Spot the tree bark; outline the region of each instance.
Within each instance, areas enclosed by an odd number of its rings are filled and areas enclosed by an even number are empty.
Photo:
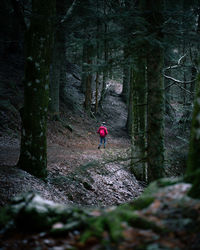
[[[66,64],[65,62],[66,44],[65,34],[66,30],[66,22],[62,21],[64,17],[67,7],[67,3],[65,0],[61,0],[56,2],[56,13],[57,19],[56,30],[54,38],[54,45],[52,62],[50,76],[50,98],[49,109],[51,117],[54,120],[59,120],[60,114],[59,116],[60,104],[60,89],[61,75],[61,71]]]
[[[98,68],[100,57],[100,43],[99,39],[100,29],[100,22],[99,17],[97,17],[97,27],[96,44],[96,48],[97,54],[96,52],[97,66],[96,77],[95,81],[96,83],[95,100],[95,112],[97,115],[98,109],[99,100],[98,102],[99,95],[99,66]],[[99,9],[99,1],[97,0],[97,14],[98,16]]]
[[[147,58],[147,79],[148,83],[147,108],[147,151],[148,173],[148,183],[162,177],[164,168],[164,86],[161,72],[163,65],[163,60],[162,49],[156,48],[150,52],[153,54]]]
[[[130,73],[130,85],[129,98],[128,109],[128,113],[126,125],[127,131],[130,136],[132,135],[133,127],[133,90],[134,86],[133,77],[133,66],[131,66]]]
[[[192,188],[190,191],[190,195],[195,198],[200,198],[200,156],[199,158],[200,152],[200,74],[198,74],[198,76],[196,84],[196,95],[194,105],[193,115],[192,122],[191,132],[189,150],[187,166],[186,175],[185,180],[191,182],[192,184]]]
[[[145,68],[146,64],[144,58],[138,57],[135,61],[135,65],[133,75],[133,110],[132,108],[133,113],[132,118],[133,118],[132,135],[132,157],[131,168],[133,172],[137,179],[144,181],[146,180],[146,141],[145,137],[146,133],[146,106],[147,102],[146,97],[147,88],[146,90]]]
[[[155,1],[151,0],[147,0],[146,3],[147,12],[146,15],[146,20],[148,23],[148,30],[149,34],[154,34],[154,43],[148,43],[147,69],[147,110],[147,149],[148,179],[148,183],[162,177],[164,170],[164,83],[162,75],[163,61],[163,48],[158,44],[162,42],[163,36],[161,29],[163,22],[163,18],[162,14],[163,8],[163,1],[157,0]]]
[[[128,104],[129,93],[130,83],[130,64],[128,58],[129,57],[128,54],[129,54],[128,49],[126,46],[124,49],[124,59],[125,63],[123,67],[123,82],[122,97],[125,103]]]
[[[108,38],[107,40],[108,26],[106,22],[104,25],[104,49],[103,47],[104,51],[104,64],[105,64],[103,72],[103,78],[101,94],[100,101],[99,100],[99,105],[103,105],[102,104],[105,98],[106,92],[106,83],[108,75]],[[104,0],[103,5],[104,11],[104,15],[106,15],[106,0]]]
[[[47,175],[47,153],[46,130],[47,112],[49,96],[49,69],[53,45],[53,25],[52,21],[54,17],[55,9],[55,0],[42,1],[38,0],[32,0],[32,14],[30,27],[27,31],[25,40],[26,48],[26,65],[25,70],[24,93],[24,106],[22,114],[22,127],[20,156],[18,164],[20,168],[40,178],[45,178]]]
[[[58,33],[56,33],[55,40],[55,44],[53,52],[53,62],[51,66],[50,79],[50,99],[49,108],[50,114],[53,120],[59,120],[59,96],[60,84],[61,66],[61,60],[60,53],[61,55],[60,43],[57,38]]]
[[[82,67],[81,82],[81,90],[85,95],[86,90],[86,86],[87,74],[87,65],[86,67],[87,63],[87,46],[85,42],[82,49]]]
[[[198,73],[197,77],[197,81],[195,83],[195,96],[193,112],[191,131],[189,149],[187,165],[187,167],[185,176],[185,180],[191,183],[192,183],[192,187],[189,193],[189,195],[193,197],[194,198],[200,198],[200,156],[199,158],[200,152],[200,73]],[[197,64],[198,68],[197,71],[198,72],[200,72],[200,57],[198,54],[197,59]],[[198,15],[198,20],[197,33],[200,34],[200,15]],[[196,69],[193,69],[193,76],[196,74]],[[197,14],[200,14],[200,9],[199,7],[199,13]]]
[[[87,54],[87,67],[86,80],[86,84],[85,99],[84,106],[87,113],[90,113],[91,109],[92,99],[92,59],[93,49],[92,45],[88,44],[86,48]]]

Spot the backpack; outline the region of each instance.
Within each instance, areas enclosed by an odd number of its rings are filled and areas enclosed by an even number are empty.
[[[106,133],[104,128],[101,128],[99,132],[101,137],[105,137]]]

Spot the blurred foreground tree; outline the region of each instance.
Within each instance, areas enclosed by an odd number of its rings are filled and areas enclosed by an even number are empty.
[[[187,168],[186,175],[186,181],[190,181],[193,185],[191,190],[190,191],[190,195],[195,198],[200,198],[200,156],[199,158],[200,152],[200,74],[199,72],[196,84],[196,96],[195,100],[194,107],[192,122],[191,134],[189,151]]]
[[[192,121],[191,132],[189,150],[187,166],[187,169],[185,179],[191,183],[192,183],[192,187],[189,194],[193,197],[196,198],[200,198],[200,156],[199,158],[200,152],[200,54],[198,50],[198,54],[197,67],[196,69],[198,73],[197,76],[195,94],[196,94],[194,104]],[[197,34],[199,40],[200,38],[200,15],[198,15],[198,19]],[[200,8],[198,8],[198,14],[200,14],[199,12]]]

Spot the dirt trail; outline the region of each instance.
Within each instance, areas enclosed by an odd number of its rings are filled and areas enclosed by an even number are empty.
[[[111,88],[103,105],[103,111],[98,121],[88,118],[83,112],[74,113],[71,109],[60,115],[69,122],[73,128],[73,133],[65,128],[61,122],[50,121],[48,125],[48,169],[49,173],[48,178],[48,190],[43,190],[38,182],[33,186],[34,177],[28,176],[29,181],[25,184],[23,184],[23,188],[18,188],[26,173],[21,176],[17,176],[18,180],[18,187],[15,187],[15,183],[10,184],[12,191],[7,199],[22,191],[34,190],[38,192],[46,198],[67,204],[72,203],[88,206],[104,206],[118,204],[131,200],[140,195],[143,189],[141,185],[136,181],[135,177],[131,174],[128,166],[130,161],[126,160],[129,156],[128,150],[130,146],[130,142],[125,130],[126,116],[127,116],[125,104],[122,101],[119,94],[120,90],[120,85],[115,84],[115,88],[111,83]],[[6,137],[0,137],[1,161],[1,165],[6,165],[10,166],[16,164],[19,156],[19,140]],[[108,141],[106,149],[97,149],[99,139],[96,132],[101,121],[106,121],[109,133],[108,137]],[[14,179],[4,178],[5,169],[0,174],[4,180],[0,185],[2,192],[6,191],[6,183],[14,182]]]

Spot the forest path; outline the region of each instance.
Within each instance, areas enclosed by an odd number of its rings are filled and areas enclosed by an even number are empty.
[[[85,114],[77,115],[73,113],[69,114],[68,120],[74,129],[72,133],[65,129],[62,125],[57,122],[51,122],[49,130],[48,151],[48,166],[50,174],[49,179],[50,183],[60,190],[64,195],[77,204],[104,206],[123,203],[133,199],[141,194],[143,187],[138,183],[133,174],[131,174],[129,167],[130,160],[127,159],[130,157],[130,140],[125,129],[127,114],[127,109],[125,104],[122,100],[120,95],[121,91],[121,84],[114,82],[109,83],[108,93],[102,106],[102,113],[97,117],[98,121],[88,118]],[[108,131],[106,150],[102,147],[99,151],[98,147],[99,142],[99,136],[97,133],[98,128],[102,121],[105,121]]]
[[[129,169],[129,157],[130,141],[125,130],[126,119],[127,115],[126,106],[120,96],[120,85],[111,82],[109,90],[104,103],[101,115],[97,117],[98,121],[94,119],[88,118],[84,112],[75,112],[72,110],[65,110],[61,115],[62,119],[70,123],[73,128],[72,133],[68,129],[64,127],[62,122],[56,121],[49,121],[48,126],[48,184],[46,185],[27,173],[14,168],[7,175],[6,168],[0,169],[0,178],[6,180],[0,184],[2,199],[8,200],[14,195],[21,192],[31,190],[39,192],[44,197],[62,203],[90,206],[104,206],[120,204],[133,199],[139,196],[144,189],[131,173]],[[19,156],[19,139],[8,137],[0,137],[1,161],[1,165],[11,166],[16,164]],[[98,149],[99,137],[97,133],[97,129],[102,121],[106,122],[109,134],[108,141],[106,149]],[[9,187],[9,192],[6,191]]]

